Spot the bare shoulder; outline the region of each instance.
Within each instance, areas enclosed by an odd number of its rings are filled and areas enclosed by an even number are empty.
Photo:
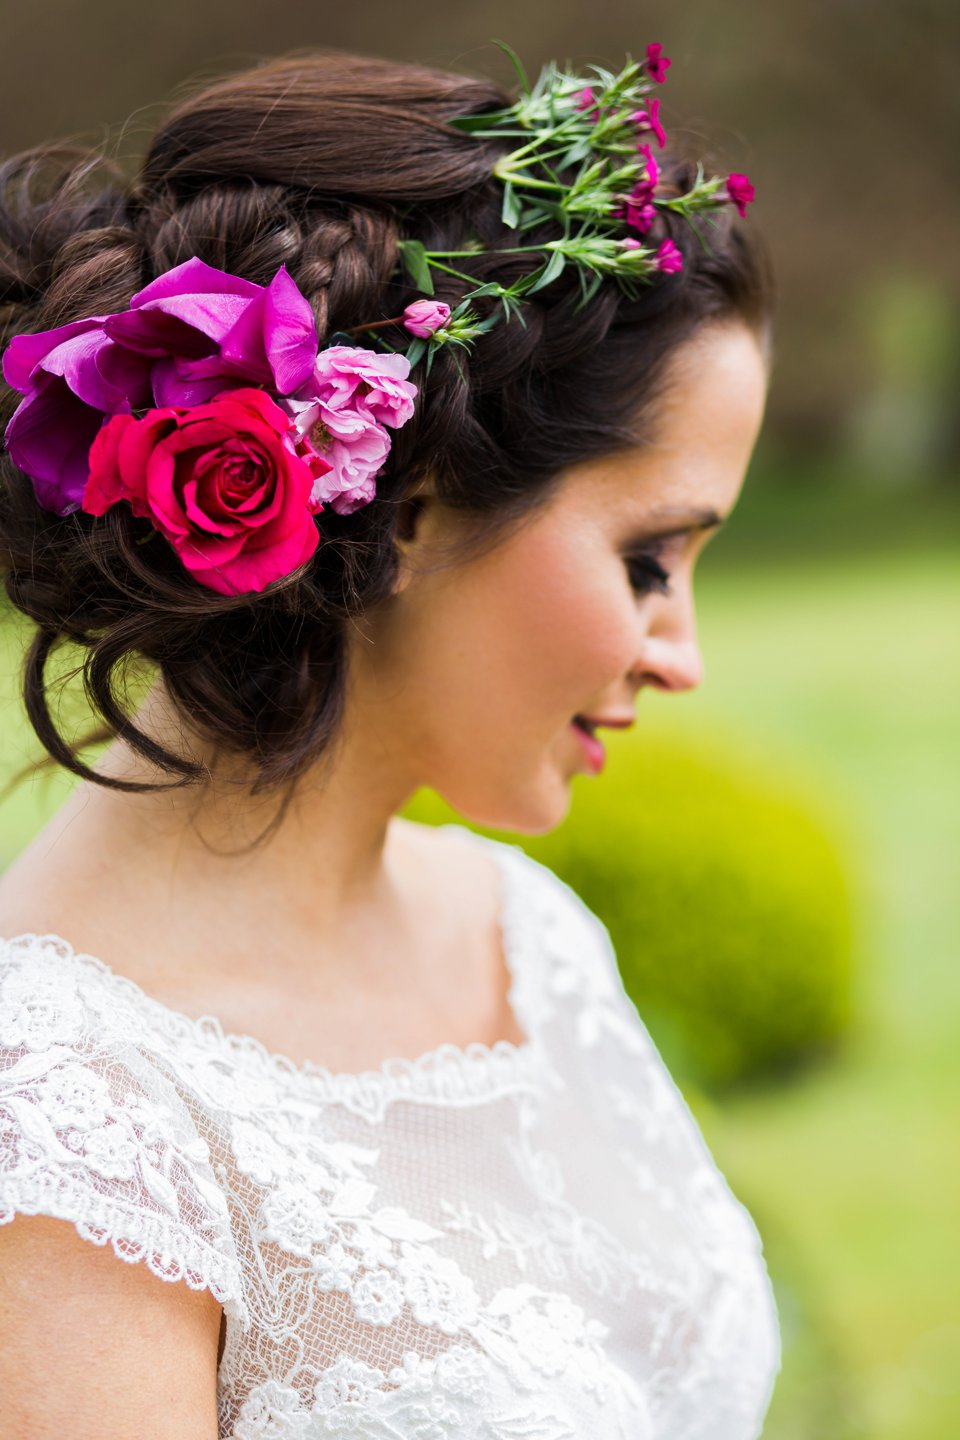
[[[89,949],[88,942],[96,939],[103,927],[103,890],[91,884],[89,858],[66,851],[49,855],[34,841],[0,876],[0,939],[28,933],[61,935],[79,949]],[[123,906],[119,895],[115,918],[120,924]]]
[[[141,1264],[124,1263],[111,1250],[82,1239],[70,1222],[46,1216],[19,1216],[0,1228],[0,1391],[4,1398],[4,1433],[54,1440],[69,1434],[72,1440],[137,1440],[146,1433],[156,1440],[214,1440],[217,1434],[216,1383],[222,1308],[209,1291],[159,1280]]]
[[[112,971],[137,983],[149,994],[154,992],[158,970],[157,948],[150,943],[162,933],[159,927],[144,922],[143,908],[137,904],[133,887],[125,881],[120,867],[114,864],[112,874],[102,874],[98,855],[91,856],[82,844],[48,846],[34,841],[0,876],[0,942],[24,934],[53,935],[65,941],[76,954],[89,954],[106,963]]]
[[[495,859],[456,830],[414,822],[396,815],[392,822],[408,846],[414,864],[418,864],[423,875],[428,878],[435,896],[445,894],[454,900],[454,912],[473,923],[490,919],[496,915],[500,894],[500,872]]]

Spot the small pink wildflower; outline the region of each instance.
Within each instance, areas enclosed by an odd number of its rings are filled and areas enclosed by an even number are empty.
[[[683,260],[682,253],[672,240],[667,238],[661,244],[656,253],[654,262],[657,269],[665,273],[675,273],[681,271],[683,267]]]
[[[755,200],[755,188],[746,175],[741,173],[732,173],[727,176],[726,189],[728,198],[736,207],[741,217],[746,216],[746,206]]]
[[[426,338],[448,325],[451,312],[449,306],[442,302],[426,300],[413,302],[405,307],[403,314],[404,328],[413,335],[420,338]]]
[[[656,210],[651,200],[649,191],[640,185],[630,195],[624,197],[624,206],[614,212],[614,218],[624,218],[627,224],[643,235],[649,230],[655,218]]]
[[[587,87],[578,93],[575,108],[582,111],[588,110],[593,106],[593,113],[592,118],[594,122],[599,118],[599,106],[596,101],[595,93],[591,87]]]
[[[655,82],[662,84],[666,77],[666,71],[672,64],[672,60],[662,54],[663,46],[658,43],[652,43],[647,46],[646,56],[648,73]]]
[[[648,144],[638,144],[637,148],[645,163],[646,175],[643,185],[645,189],[654,190],[659,180],[659,166]]]
[[[630,119],[637,125],[640,130],[649,130],[654,133],[658,146],[662,148],[666,141],[666,134],[659,117],[660,102],[659,98],[652,98],[647,101],[646,108],[632,113]]]
[[[631,237],[627,237],[619,242],[623,248],[633,250],[643,248],[642,242]]]

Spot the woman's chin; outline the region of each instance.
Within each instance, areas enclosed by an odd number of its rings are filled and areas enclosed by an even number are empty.
[[[524,789],[517,787],[505,795],[484,798],[444,796],[448,803],[470,824],[486,830],[503,831],[532,836],[549,834],[565,821],[571,806],[570,774],[563,775],[554,770],[552,776],[544,774],[540,786]]]

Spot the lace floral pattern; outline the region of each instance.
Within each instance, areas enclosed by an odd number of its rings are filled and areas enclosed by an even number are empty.
[[[570,889],[519,850],[450,826],[497,861],[502,883],[501,936],[512,980],[510,1002],[526,1042],[446,1047],[357,1075],[331,1073],[319,1064],[295,1065],[250,1037],[226,1035],[215,1018],[178,1015],[59,936],[22,935],[0,943],[0,1225],[18,1213],[48,1213],[73,1222],[81,1236],[145,1263],[158,1277],[208,1288],[225,1307],[226,1341],[218,1372],[219,1431],[233,1440],[574,1440],[755,1440],[780,1360],[775,1308],[755,1228],[731,1194],[619,981],[608,932]]]

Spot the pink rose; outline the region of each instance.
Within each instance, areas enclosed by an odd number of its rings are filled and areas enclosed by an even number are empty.
[[[451,311],[446,303],[427,300],[412,302],[403,312],[403,323],[406,330],[415,336],[422,338],[427,338],[438,330],[445,327],[449,323]]]
[[[351,408],[382,424],[397,428],[413,417],[417,386],[407,380],[411,366],[405,355],[397,353],[381,353],[358,347],[338,345],[321,350],[309,379],[292,397],[298,401],[323,401],[334,409]]]
[[[746,216],[746,206],[755,200],[755,188],[746,175],[741,173],[733,173],[727,176],[726,189],[728,198],[737,208],[741,217]]]
[[[80,504],[89,514],[102,515],[111,505],[126,499],[135,515],[149,519],[175,549],[181,561],[199,583],[224,595],[256,592],[305,563],[315,551],[320,537],[309,500],[316,480],[331,466],[298,439],[292,420],[260,389],[235,389],[188,409],[151,409],[139,420],[128,414],[114,416],[100,430],[90,449],[90,475]]]
[[[297,432],[327,463],[327,470],[317,478],[311,496],[311,504],[329,503],[336,513],[346,516],[373,500],[376,494],[375,478],[383,466],[391,446],[390,436],[382,426],[367,415],[347,406],[336,408],[323,401],[304,402],[284,401],[284,407],[293,414]]]

